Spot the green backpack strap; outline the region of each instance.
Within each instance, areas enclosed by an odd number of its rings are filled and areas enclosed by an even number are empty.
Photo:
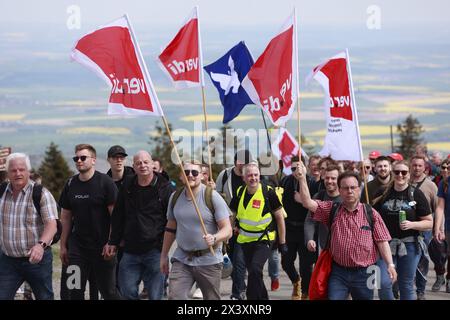
[[[181,194],[184,190],[184,188],[183,188],[176,190],[172,198],[172,200],[170,206],[171,210],[173,211],[173,210],[175,206],[176,202]]]
[[[207,207],[211,212],[214,216],[215,214],[215,209],[213,203],[212,196],[213,190],[210,186],[206,186],[204,197],[205,197],[205,202]],[[177,190],[174,194],[172,198],[171,205],[170,205],[172,212],[173,210],[175,205],[182,192],[186,189],[182,188]]]
[[[213,190],[210,186],[206,186],[205,192],[204,197],[205,195],[205,202],[207,207],[213,215],[214,217],[215,213],[215,209],[213,203],[212,196]]]

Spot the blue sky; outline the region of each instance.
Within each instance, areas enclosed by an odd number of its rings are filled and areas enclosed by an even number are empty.
[[[402,0],[342,0],[338,1],[326,0],[309,1],[281,0],[225,0],[221,1],[213,0],[156,0],[145,1],[129,0],[125,1],[109,0],[69,0],[50,0],[34,1],[16,0],[14,1],[1,1],[0,6],[3,22],[35,23],[65,23],[67,16],[66,10],[69,5],[76,5],[80,7],[83,23],[97,25],[113,19],[125,12],[137,23],[145,23],[149,25],[171,24],[184,18],[193,6],[199,5],[202,22],[206,25],[216,26],[231,25],[256,25],[278,23],[286,17],[295,5],[299,11],[299,24],[310,24],[365,25],[368,15],[366,11],[369,6],[376,4],[380,9],[382,24],[386,26],[423,25],[449,24],[448,12],[450,11],[450,2],[445,0],[412,1]]]

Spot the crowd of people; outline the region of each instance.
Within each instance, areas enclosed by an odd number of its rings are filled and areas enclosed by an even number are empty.
[[[177,186],[164,170],[162,162],[143,149],[132,156],[132,166],[126,165],[128,155],[122,146],[115,145],[108,150],[107,158],[110,168],[106,174],[96,170],[97,152],[89,143],[75,146],[73,160],[78,173],[68,179],[57,201],[40,182],[40,177],[32,174],[30,159],[25,153],[11,153],[6,160],[6,181],[0,184],[0,299],[11,300],[24,282],[30,287],[35,299],[54,299],[52,246],[60,234],[58,257],[61,261],[60,299],[83,300],[87,295],[86,286],[89,281],[89,298],[110,300],[165,299],[190,299],[192,290],[205,300],[221,300],[221,284],[224,255],[232,260],[230,300],[268,300],[269,296],[264,280],[264,266],[268,263],[272,291],[279,290],[280,265],[292,284],[291,300],[308,300],[312,272],[319,253],[326,248],[330,250],[333,262],[328,287],[328,300],[370,300],[374,298],[374,288],[368,286],[369,268],[379,267],[378,297],[383,300],[425,300],[430,258],[434,263],[436,278],[431,290],[450,292],[450,250],[446,239],[450,238],[450,210],[449,171],[450,155],[444,160],[441,153],[435,152],[429,157],[424,145],[417,146],[415,154],[407,161],[398,153],[385,155],[373,150],[363,162],[336,161],[329,157],[311,156],[307,161],[294,155],[291,160],[291,174],[282,175],[282,167],[275,176],[262,176],[258,162],[248,150],[238,150],[234,156],[234,165],[221,171],[215,180],[210,175],[209,166],[195,160],[183,162],[179,177],[182,185]]]

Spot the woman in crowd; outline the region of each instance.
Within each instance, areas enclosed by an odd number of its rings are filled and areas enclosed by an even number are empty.
[[[425,244],[420,236],[421,231],[432,230],[433,222],[431,211],[427,200],[424,194],[419,189],[415,189],[409,185],[410,174],[408,162],[402,160],[395,163],[393,167],[394,179],[382,194],[374,199],[374,207],[381,215],[391,235],[392,239],[390,243],[394,263],[396,267],[398,275],[398,284],[401,300],[415,300],[414,287],[414,278],[421,254],[420,250],[424,250]],[[406,213],[406,220],[400,220],[402,210]]]

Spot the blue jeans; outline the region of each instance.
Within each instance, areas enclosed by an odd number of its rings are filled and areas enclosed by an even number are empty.
[[[232,260],[233,268],[231,276],[232,280],[232,288],[231,297],[238,299],[242,299],[244,294],[246,290],[245,277],[246,279],[246,268],[243,251],[241,245],[235,242],[232,248],[232,254],[229,258]]]
[[[422,251],[419,261],[419,266],[416,271],[416,283],[417,293],[424,293],[426,288],[428,271],[429,271],[429,259],[425,257],[424,253]],[[425,231],[424,233],[423,231],[424,241],[427,246],[427,248],[430,243],[432,238],[432,231]]]
[[[396,266],[398,277],[398,285],[400,293],[400,300],[415,300],[416,296],[414,292],[414,279],[416,271],[421,254],[421,250],[417,246],[415,242],[405,243],[407,255],[400,257],[396,256],[398,255],[393,256],[393,261]]]
[[[340,266],[335,263],[333,263],[328,285],[328,296],[329,300],[347,300],[349,295],[351,295],[353,300],[373,300],[373,290],[368,287],[368,279],[371,274],[367,272],[367,268],[348,268]]]
[[[271,253],[268,260],[268,270],[269,276],[272,280],[280,278],[279,277],[279,271],[280,259],[279,254],[277,249],[273,250],[271,250]]]
[[[119,288],[123,299],[135,300],[139,299],[139,292],[138,290],[141,279],[144,283],[144,286],[147,290],[150,300],[160,300],[163,298],[164,288],[164,275],[160,271],[160,258],[161,252],[155,248],[143,254],[131,254],[124,251],[119,267]]]
[[[394,300],[394,297],[392,287],[392,282],[389,276],[389,274],[387,270],[387,266],[383,259],[380,258],[377,262],[376,264],[379,268],[380,272],[380,288],[378,291],[378,293],[380,300]]]
[[[37,264],[31,264],[28,257],[20,258],[16,258],[10,257],[4,254],[0,254],[0,300],[13,300],[17,290],[25,280],[29,283],[37,300],[54,300],[54,295],[52,287],[52,266],[53,256],[50,248],[44,250],[44,252],[42,260]]]

